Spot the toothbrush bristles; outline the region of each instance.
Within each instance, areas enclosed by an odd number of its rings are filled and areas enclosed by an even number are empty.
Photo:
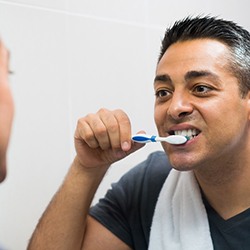
[[[189,136],[185,136],[186,139],[189,140],[190,140],[190,137]]]

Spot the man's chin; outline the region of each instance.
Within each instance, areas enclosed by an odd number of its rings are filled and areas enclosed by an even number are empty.
[[[182,159],[178,158],[180,159],[170,159],[172,158],[169,159],[171,164],[173,168],[179,171],[189,171],[194,169],[195,167],[194,162],[192,161],[190,161]]]

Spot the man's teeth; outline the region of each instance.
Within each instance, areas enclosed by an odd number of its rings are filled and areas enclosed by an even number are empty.
[[[198,130],[194,129],[190,129],[186,130],[182,130],[174,131],[175,136],[176,135],[180,135],[189,137],[189,139],[194,138],[199,133]]]

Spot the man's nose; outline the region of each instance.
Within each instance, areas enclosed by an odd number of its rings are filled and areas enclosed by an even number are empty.
[[[193,106],[191,102],[190,103],[190,98],[189,94],[181,92],[180,93],[176,93],[174,92],[172,97],[170,101],[170,104],[168,108],[168,112],[167,112],[169,116],[176,120],[179,120],[189,115],[193,112]]]

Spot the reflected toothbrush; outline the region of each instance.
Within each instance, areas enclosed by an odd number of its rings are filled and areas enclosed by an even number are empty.
[[[165,137],[161,137],[153,135],[142,134],[132,135],[132,140],[139,143],[157,142],[168,142],[168,143],[176,145],[183,144],[189,140],[190,139],[188,136],[176,135],[172,135]]]

